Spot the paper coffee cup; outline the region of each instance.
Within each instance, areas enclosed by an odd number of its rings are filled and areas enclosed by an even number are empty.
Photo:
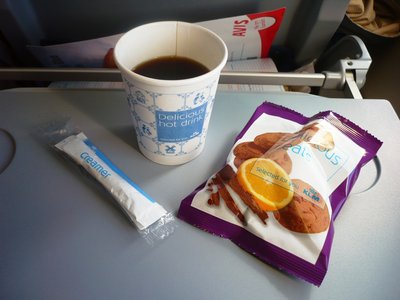
[[[114,52],[115,61],[122,75],[140,150],[146,157],[157,163],[168,165],[183,164],[197,157],[203,150],[206,139],[207,131],[219,78],[222,69],[226,63],[228,54],[226,46],[221,38],[211,31],[198,25],[174,21],[166,21],[146,24],[135,28],[129,31],[120,38],[115,47]],[[207,67],[210,71],[200,76],[177,80],[161,80],[140,75],[132,71],[137,65],[150,60],[165,56],[179,56],[192,59]]]

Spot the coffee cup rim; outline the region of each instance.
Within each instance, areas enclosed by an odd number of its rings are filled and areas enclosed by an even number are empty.
[[[124,72],[131,75],[135,76],[139,80],[146,83],[151,85],[164,86],[177,86],[186,85],[201,81],[208,77],[213,77],[212,73],[220,73],[222,69],[225,65],[227,61],[228,55],[228,50],[226,45],[222,38],[212,31],[200,25],[186,22],[178,21],[160,21],[148,23],[135,27],[123,34],[117,42],[114,49],[114,59],[119,69]],[[128,68],[124,65],[120,63],[118,57],[119,49],[124,40],[129,37],[132,32],[140,29],[146,26],[160,26],[164,25],[175,23],[178,27],[180,23],[187,26],[195,27],[200,30],[206,32],[211,35],[217,40],[218,40],[224,49],[224,53],[220,62],[218,65],[209,71],[201,75],[194,77],[182,79],[174,80],[157,79],[141,75],[135,72]]]

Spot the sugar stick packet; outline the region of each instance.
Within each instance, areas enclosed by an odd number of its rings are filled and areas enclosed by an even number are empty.
[[[141,235],[145,237],[148,242],[152,243],[156,240],[164,239],[174,231],[175,224],[173,214],[169,213],[158,203],[153,199],[134,182],[121,170],[82,132],[70,126],[51,130],[47,132],[47,140],[57,151],[83,169],[97,182],[102,185],[105,189],[113,198],[129,219],[129,220],[135,224]]]

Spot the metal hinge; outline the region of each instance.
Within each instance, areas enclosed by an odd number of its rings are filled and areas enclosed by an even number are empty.
[[[360,90],[365,84],[367,73],[372,62],[370,55],[363,41],[358,36],[350,35],[343,38],[321,55],[315,64],[315,71],[325,73],[329,78],[329,72],[333,72],[335,74],[340,73],[341,80],[336,88],[342,90],[353,98],[358,99],[363,99]],[[336,87],[328,87],[332,89]]]

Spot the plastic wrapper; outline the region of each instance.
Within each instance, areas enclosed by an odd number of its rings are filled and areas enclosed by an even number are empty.
[[[231,240],[240,247],[272,266],[319,286],[326,274],[334,235],[334,221],[347,198],[363,166],[375,156],[382,143],[366,131],[347,119],[331,111],[321,112],[309,118],[292,110],[266,102],[258,107],[248,123],[237,138],[227,158],[225,166],[194,191],[181,202],[178,217],[206,231]]]
[[[85,134],[68,121],[61,121],[47,124],[41,128],[41,136],[49,144],[60,153],[76,164],[88,174],[110,194],[131,222],[135,224],[141,234],[151,245],[157,240],[162,240],[171,234],[176,226],[173,214],[168,212],[145,192],[113,163]]]

